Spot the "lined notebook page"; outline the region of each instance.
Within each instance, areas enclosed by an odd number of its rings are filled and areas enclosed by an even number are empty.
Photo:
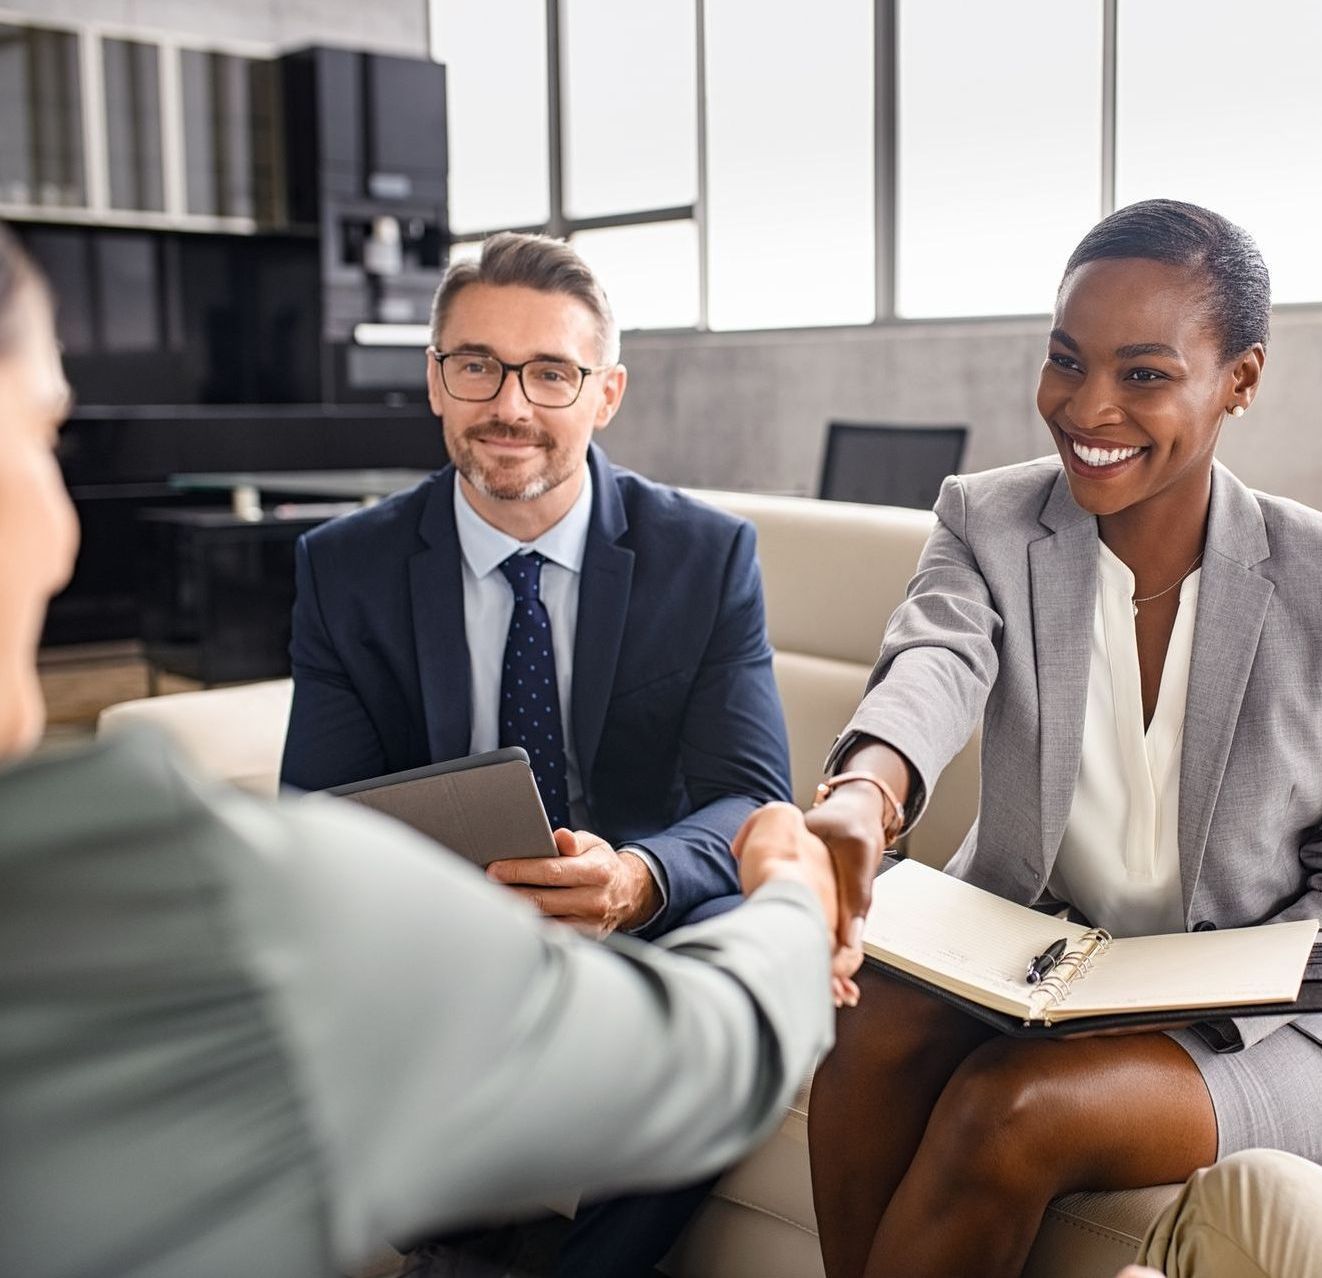
[[[1130,1010],[1160,1010],[1295,1000],[1317,929],[1317,922],[1308,920],[1246,928],[1117,939],[1087,974],[1071,986],[1067,1001],[1050,1012],[1053,1020],[1082,1015]]]
[[[1000,1011],[1027,1017],[1033,988],[1025,979],[1029,961],[1062,936],[1075,949],[1087,928],[1022,907],[917,862],[906,859],[875,882],[872,905],[864,927],[863,946],[865,952],[911,974]]]

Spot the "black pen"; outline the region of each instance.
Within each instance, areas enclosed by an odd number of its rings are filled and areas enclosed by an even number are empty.
[[[1037,984],[1055,967],[1064,953],[1068,943],[1066,938],[1062,938],[1055,941],[1042,953],[1034,957],[1029,963],[1026,975],[1026,979],[1029,984]]]

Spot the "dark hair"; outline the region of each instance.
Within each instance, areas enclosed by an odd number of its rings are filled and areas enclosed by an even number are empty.
[[[1150,199],[1119,209],[1094,226],[1077,246],[1066,265],[1061,287],[1080,266],[1102,259],[1137,258],[1200,270],[1206,276],[1209,320],[1220,339],[1222,357],[1228,359],[1268,339],[1270,322],[1270,277],[1256,243],[1247,232],[1220,215],[1196,205],[1168,199]]]
[[[18,338],[17,301],[26,285],[40,283],[43,277],[17,239],[4,223],[0,221],[0,355],[7,354]]]

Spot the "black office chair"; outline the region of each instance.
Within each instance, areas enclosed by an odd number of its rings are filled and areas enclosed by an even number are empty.
[[[928,509],[935,503],[943,478],[959,470],[969,429],[964,425],[939,425],[933,426],[847,423],[829,422],[819,485],[818,496],[825,499]]]

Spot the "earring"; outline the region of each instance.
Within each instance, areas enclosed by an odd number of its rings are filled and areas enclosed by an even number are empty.
[[[1242,417],[1245,412],[1244,406],[1240,404],[1235,404],[1229,411],[1231,416],[1238,418]]]

